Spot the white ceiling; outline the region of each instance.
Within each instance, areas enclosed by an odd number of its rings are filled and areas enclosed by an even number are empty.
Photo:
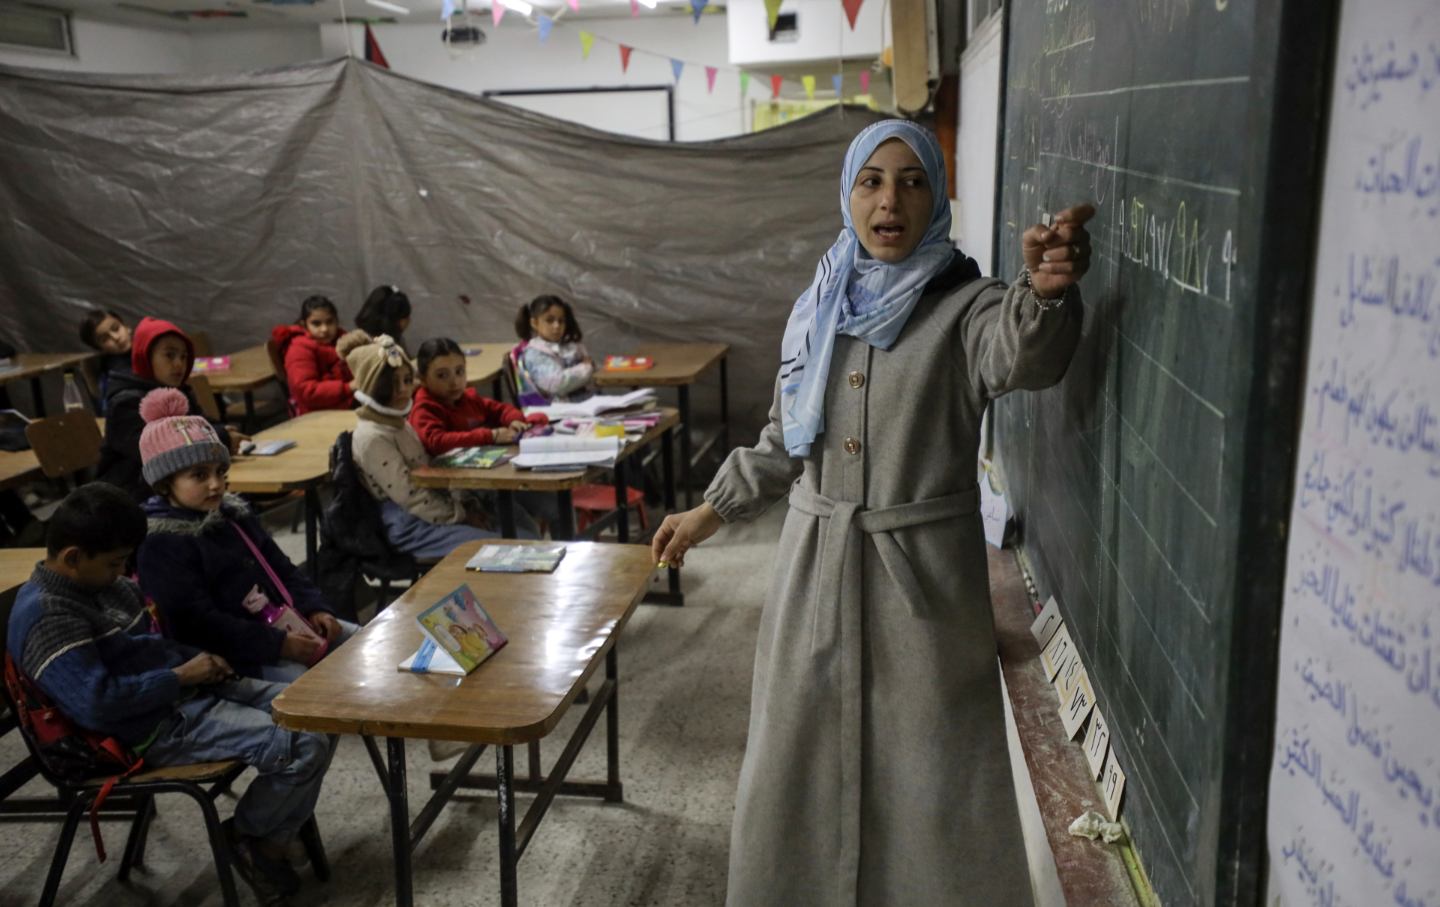
[[[341,22],[342,12],[350,20],[383,20],[406,24],[440,24],[442,0],[386,0],[411,10],[410,15],[401,15],[369,5],[363,0],[63,0],[63,8],[96,18],[154,27],[171,27],[184,29],[297,27]],[[534,3],[536,11],[563,19],[604,18],[629,15],[630,0],[580,0],[581,10],[571,10],[564,0],[543,0]],[[656,10],[642,9],[641,15],[690,15],[689,0],[660,0]],[[470,0],[470,12],[483,15],[483,24],[488,24],[491,0]],[[711,0],[712,12],[722,11],[725,4]],[[512,10],[506,16],[519,18]],[[62,2],[45,4],[62,7]]]

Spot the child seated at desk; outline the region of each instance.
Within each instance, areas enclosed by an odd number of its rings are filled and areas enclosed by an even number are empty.
[[[163,388],[148,393],[139,409],[146,422],[140,441],[144,478],[156,493],[144,503],[149,532],[137,555],[140,586],[156,605],[166,634],[224,657],[242,676],[287,683],[299,678],[306,669],[360,628],[337,618],[311,580],[287,558],[240,496],[226,494],[230,454],[206,420],[188,414],[186,398],[176,389]],[[314,636],[269,625],[257,614],[268,605],[290,604],[314,628]]]
[[[79,324],[79,337],[85,345],[101,353],[98,374],[98,388],[102,415],[107,394],[110,374],[133,374],[131,365],[132,333],[119,314],[111,310],[96,309],[91,311]]]
[[[277,904],[299,888],[299,878],[285,856],[288,845],[313,813],[330,759],[330,741],[323,735],[288,731],[273,723],[269,704],[284,686],[236,676],[224,657],[147,633],[149,624],[138,587],[122,575],[127,559],[146,536],[146,520],[140,508],[119,489],[95,482],[72,492],[59,506],[47,528],[45,557],[18,594],[9,623],[7,658],[78,727],[116,740],[142,757],[150,768],[235,759],[249,764],[258,772],[236,804],[233,817],[224,823],[236,869],[255,890],[260,904]]]
[[[352,443],[354,461],[368,490],[379,502],[388,541],[398,550],[421,560],[438,560],[466,542],[496,537],[500,534],[490,527],[495,524],[479,496],[417,486],[411,479],[410,470],[429,465],[430,458],[416,431],[407,420],[412,411],[416,373],[413,363],[393,339],[384,334],[369,341],[347,335],[338,345],[354,376],[353,384],[356,400],[361,404]],[[535,538],[533,522],[517,508],[517,522],[525,521],[520,537]]]
[[[339,324],[337,309],[327,297],[315,295],[303,300],[299,318],[295,323],[275,326],[271,335],[284,369],[295,415],[302,415],[310,411],[350,409],[355,405],[350,383],[353,377],[336,348],[336,343],[345,332]]]
[[[409,297],[394,285],[381,285],[372,290],[356,316],[357,327],[372,337],[387,335],[404,351],[404,333],[411,321],[412,309]]]
[[[185,395],[191,415],[202,416],[200,405],[187,383],[194,363],[194,344],[181,329],[168,321],[147,317],[141,320],[134,333],[131,355],[132,374],[112,374],[106,400],[107,417],[105,438],[97,471],[98,479],[125,489],[137,503],[149,498],[151,489],[142,477],[140,438],[145,423],[139,412],[140,401],[148,392],[161,387],[173,387]],[[233,455],[248,437],[232,427],[218,425],[214,427],[221,441]]]
[[[467,384],[466,357],[460,346],[451,338],[439,338],[426,341],[418,350],[418,368],[420,383],[409,419],[430,455],[436,456],[458,448],[513,443],[532,425],[545,425],[549,420],[542,414],[527,417],[520,409],[481,395]]]
[[[514,327],[521,342],[512,353],[516,368],[519,402],[523,405],[541,405],[552,402],[574,402],[586,399],[593,395],[594,362],[581,341],[583,336],[571,304],[557,296],[541,295],[519,309]]]

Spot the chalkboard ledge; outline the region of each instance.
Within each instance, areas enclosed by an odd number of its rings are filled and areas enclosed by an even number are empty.
[[[1040,664],[1039,648],[1029,630],[1036,613],[1013,551],[987,548],[996,637],[1002,671],[1021,744],[1066,904],[1103,904],[1109,907],[1142,907],[1118,846],[1106,845],[1068,834],[1069,823],[1088,810],[1105,811],[1081,747],[1067,737],[1060,717],[1058,699]]]

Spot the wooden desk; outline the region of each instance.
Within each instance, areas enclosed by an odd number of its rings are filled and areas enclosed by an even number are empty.
[[[489,381],[492,399],[501,400],[503,391],[501,378],[509,352],[515,344],[506,342],[496,343],[463,343],[459,345],[467,352],[466,372],[468,385],[473,387]]]
[[[627,355],[651,357],[655,363],[653,368],[643,371],[609,372],[597,367],[594,379],[597,387],[677,387],[681,425],[680,436],[682,478],[687,509],[693,506],[692,467],[717,441],[727,453],[729,449],[728,387],[728,345],[721,343],[651,343],[637,347]],[[719,365],[721,433],[692,454],[693,425],[689,389],[706,370]]]
[[[643,596],[653,569],[649,550],[641,546],[572,543],[553,574],[484,574],[463,569],[481,543],[468,544],[454,551],[350,640],[289,686],[271,705],[277,723],[293,730],[363,735],[384,785],[390,806],[397,906],[413,904],[411,866],[413,852],[443,806],[460,786],[495,789],[498,797],[501,903],[510,907],[518,903],[516,866],[555,795],[562,793],[624,800],[619,771],[616,639]],[[414,618],[421,610],[466,583],[509,638],[509,644],[464,679],[399,672],[395,665],[415,651],[422,639]],[[436,790],[412,825],[406,786],[405,738],[456,740],[474,744],[436,784]],[[547,775],[540,774],[538,742],[552,732],[603,660],[606,679]],[[603,710],[607,725],[607,780],[599,783],[566,782],[566,776]],[[471,776],[470,771],[486,745],[495,747],[497,771],[494,777]],[[532,743],[529,778],[514,778],[514,746]],[[516,831],[513,795],[518,788],[538,794]],[[387,737],[388,763],[381,758],[371,736]]]
[[[277,455],[268,457],[234,456],[229,474],[230,489],[238,493],[275,494],[296,490],[304,491],[306,531],[305,544],[307,568],[314,579],[318,568],[317,549],[317,529],[319,510],[318,487],[330,478],[329,453],[336,439],[342,432],[354,430],[358,418],[354,410],[325,410],[311,412],[267,429],[254,437],[257,443],[273,440],[293,440],[297,445]]]
[[[0,548],[0,597],[16,590],[28,580],[34,570],[36,563],[44,559],[46,552],[44,548]]]
[[[230,368],[222,372],[208,372],[204,375],[217,395],[222,395],[227,392],[243,392],[245,404],[245,425],[253,425],[255,416],[254,391],[275,380],[274,370],[265,344],[227,354],[231,360]],[[223,396],[217,396],[218,401],[223,409]]]
[[[0,384],[29,379],[30,383],[36,418],[43,418],[46,414],[43,396],[42,378],[46,374],[56,370],[78,367],[99,355],[94,352],[81,352],[77,353],[17,353],[13,358],[14,367],[0,373]]]

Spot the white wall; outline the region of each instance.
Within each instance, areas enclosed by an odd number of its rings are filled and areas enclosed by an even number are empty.
[[[779,13],[795,13],[797,17],[797,40],[793,42],[770,42],[769,23],[763,0],[728,0],[725,18],[728,26],[731,61],[737,64],[788,63],[817,60],[831,61],[830,73],[834,71],[833,62],[836,58],[878,57],[883,49],[882,34],[886,5],[884,0],[867,0],[860,9],[852,31],[840,0],[783,0]]]
[[[178,29],[145,28],[99,21],[72,15],[71,24],[74,55],[70,56],[0,47],[0,64],[23,67],[105,73],[177,73],[187,71],[190,64],[190,47],[188,34]]]
[[[703,15],[698,25],[687,15],[649,13],[636,17],[558,21],[546,43],[540,44],[536,29],[512,13],[495,29],[486,15],[478,24],[488,36],[485,45],[452,56],[441,43],[439,21],[373,26],[374,35],[393,72],[476,94],[489,90],[665,85],[673,82],[670,56],[687,61],[676,91],[676,138],[682,142],[712,139],[744,132],[745,123],[737,70],[729,68],[725,16]],[[649,93],[626,99],[625,95],[567,96],[536,103],[547,113],[617,132],[654,137],[663,120],[663,103]],[[344,26],[322,26],[322,43],[326,56],[345,53]],[[597,36],[590,57],[582,60],[579,31],[583,29]],[[351,26],[350,35],[354,55],[363,57],[363,28]],[[750,97],[768,96],[768,81],[756,74],[750,87]],[[628,72],[622,73],[617,43],[634,46]],[[707,91],[704,64],[720,67],[713,94]]]
[[[959,115],[957,145],[958,243],[967,254],[976,260],[985,274],[991,274],[996,183],[997,144],[1000,126],[998,119],[1002,37],[1000,15],[991,15],[976,31],[961,56]]]

